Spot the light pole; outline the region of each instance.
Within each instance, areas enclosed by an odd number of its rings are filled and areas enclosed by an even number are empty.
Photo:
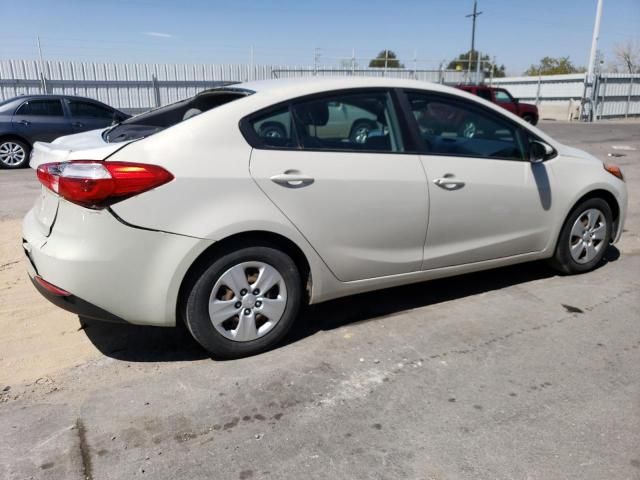
[[[592,121],[594,116],[594,98],[596,97],[595,86],[594,71],[596,62],[598,41],[600,33],[600,26],[602,14],[603,0],[598,0],[594,25],[588,70],[585,77],[584,92],[582,104],[582,117],[588,121]],[[587,90],[589,85],[591,85],[591,90],[588,101],[587,98]]]

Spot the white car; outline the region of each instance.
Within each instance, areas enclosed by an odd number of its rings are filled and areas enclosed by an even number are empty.
[[[265,351],[283,338],[305,305],[352,294],[544,258],[564,274],[586,272],[600,264],[608,245],[621,237],[628,198],[621,170],[579,150],[565,146],[503,109],[461,90],[416,81],[370,78],[258,81],[205,91],[191,99],[139,115],[106,130],[63,137],[49,144],[36,143],[31,161],[42,184],[42,194],[24,220],[24,248],[29,260],[29,273],[39,291],[55,304],[86,317],[148,325],[171,326],[183,320],[197,341],[216,358],[233,358]]]

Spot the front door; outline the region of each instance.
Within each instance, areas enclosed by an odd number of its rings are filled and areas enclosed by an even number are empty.
[[[417,271],[421,269],[427,222],[427,190],[424,172],[418,155],[405,153],[390,93],[383,91],[345,93],[331,94],[308,101],[302,101],[255,118],[248,127],[263,141],[262,148],[254,148],[251,155],[250,171],[259,186],[309,242],[340,281],[351,281]]]
[[[465,100],[455,97],[408,92],[407,97],[421,137],[425,143],[425,151],[421,158],[428,178],[430,206],[429,222],[424,255],[424,270],[459,265],[541,251],[549,240],[552,208],[551,187],[553,180],[551,170],[545,163],[533,164],[526,159],[528,138],[519,127],[501,116]]]

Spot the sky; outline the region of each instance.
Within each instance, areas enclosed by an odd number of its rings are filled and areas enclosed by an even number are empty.
[[[313,65],[316,54],[320,65],[335,66],[355,53],[358,65],[363,66],[381,50],[392,49],[407,67],[431,69],[470,49],[471,20],[465,17],[473,8],[473,0],[275,0],[269,1],[247,0],[106,0],[0,0],[3,27],[0,31],[0,59],[38,58],[37,37],[41,39],[44,59],[128,63],[249,63],[253,53],[255,64]],[[478,9],[484,13],[477,18],[476,49],[495,58],[498,64],[505,64],[508,74],[518,75],[545,56],[569,56],[577,66],[587,66],[597,0],[478,0]],[[640,46],[640,0],[604,0],[600,45],[606,63],[614,60],[614,44],[632,41]]]

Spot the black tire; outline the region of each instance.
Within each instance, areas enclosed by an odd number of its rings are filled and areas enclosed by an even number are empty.
[[[0,168],[7,169],[15,169],[24,168],[29,165],[29,159],[31,148],[26,142],[12,138],[6,138],[1,140],[0,141]],[[3,159],[3,149],[9,148],[12,145],[17,145],[23,151],[22,160],[17,163],[13,163],[9,158]]]
[[[564,274],[577,274],[587,272],[594,269],[601,263],[611,239],[612,231],[613,217],[611,209],[608,203],[604,200],[600,198],[592,198],[586,200],[575,207],[566,219],[558,239],[554,256],[549,261],[550,265],[555,269]],[[588,209],[596,209],[603,213],[606,224],[604,239],[602,239],[602,247],[593,259],[585,263],[578,263],[571,255],[569,246],[572,227],[579,217],[585,213]]]
[[[218,258],[206,268],[195,282],[187,298],[184,313],[185,322],[192,335],[214,358],[221,359],[240,358],[260,353],[273,347],[279,343],[291,328],[299,312],[303,296],[303,291],[300,274],[293,260],[286,254],[274,248],[262,246],[244,248],[225,254]],[[274,327],[262,336],[250,341],[237,341],[227,338],[214,327],[209,315],[209,301],[214,287],[219,278],[232,267],[245,262],[262,262],[276,269],[282,278],[286,287],[286,305],[284,311]]]
[[[537,120],[536,119],[533,115],[526,114],[522,117],[523,119],[523,120],[532,125],[536,125],[537,124]]]

